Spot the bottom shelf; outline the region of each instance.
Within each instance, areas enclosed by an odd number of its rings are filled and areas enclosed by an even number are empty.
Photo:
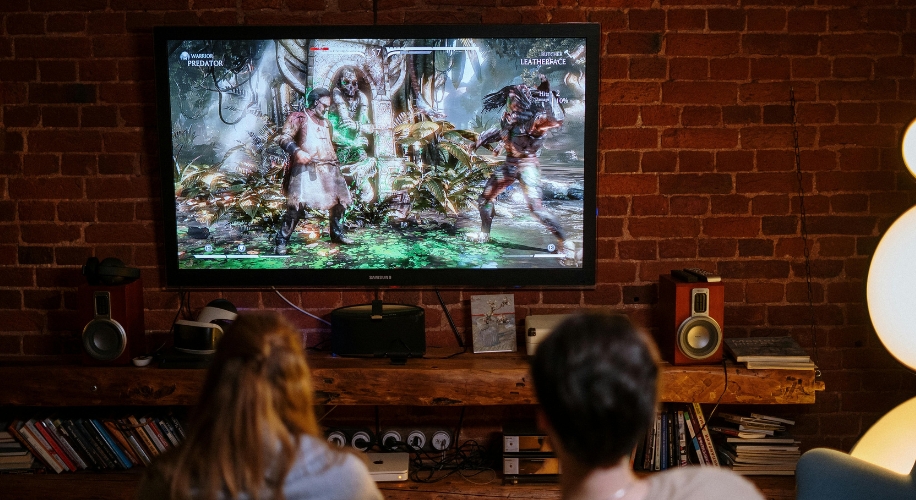
[[[139,483],[140,473],[128,472],[83,472],[64,474],[0,474],[0,488],[3,498],[15,499],[38,498],[54,498],[72,500],[133,500]],[[559,486],[554,484],[503,485],[501,476],[488,483],[486,478],[480,476],[468,479],[452,476],[435,483],[400,482],[396,483],[378,483],[386,500],[456,500],[471,497],[478,499],[517,499],[552,500],[559,498]],[[756,484],[767,500],[795,500],[795,476],[751,476],[747,478]]]

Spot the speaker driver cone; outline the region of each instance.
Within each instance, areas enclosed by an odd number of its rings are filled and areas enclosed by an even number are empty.
[[[127,343],[127,336],[123,327],[116,321],[104,319],[95,319],[87,324],[84,328],[82,336],[83,345],[87,354],[93,358],[100,361],[109,361],[117,359],[125,350]]]
[[[677,338],[679,348],[683,354],[692,359],[701,360],[710,356],[717,351],[722,341],[721,328],[713,318],[706,316],[692,316],[683,322],[679,328]]]

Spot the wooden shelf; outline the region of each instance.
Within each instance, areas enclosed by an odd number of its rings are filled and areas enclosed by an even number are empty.
[[[0,488],[4,493],[4,498],[61,498],[61,492],[66,491],[67,500],[133,500],[139,483],[141,473],[133,471],[114,472],[84,472],[57,474],[0,474]],[[559,486],[555,484],[532,484],[504,485],[499,477],[487,482],[490,478],[481,475],[467,479],[453,476],[435,483],[398,482],[378,483],[386,500],[455,500],[473,498],[482,500],[493,499],[512,499],[555,500],[559,498]],[[795,498],[795,476],[753,476],[747,478],[757,485],[767,500],[791,500]]]
[[[394,365],[383,359],[342,358],[325,355],[309,355],[317,403],[333,405],[388,405],[453,406],[535,404],[536,400],[528,371],[527,360],[520,354],[463,354],[447,359],[409,359],[405,365]],[[195,404],[204,382],[205,370],[122,367],[87,367],[74,364],[42,365],[0,365],[0,380],[17,381],[0,385],[0,399],[5,405],[62,407],[71,406],[189,406]],[[660,400],[666,402],[688,402],[713,403],[721,399],[721,403],[762,404],[810,404],[815,402],[815,393],[824,389],[823,382],[815,379],[813,371],[777,370],[750,370],[728,363],[725,368],[720,365],[678,366],[662,365]],[[727,376],[728,390],[722,395]]]

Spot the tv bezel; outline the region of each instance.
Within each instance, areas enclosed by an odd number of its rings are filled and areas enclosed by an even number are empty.
[[[593,288],[596,282],[597,244],[598,100],[600,25],[595,22],[527,25],[373,25],[303,26],[173,26],[154,28],[154,65],[156,85],[159,161],[162,189],[165,274],[167,287],[222,288],[318,287],[329,288],[365,287],[372,288]],[[287,38],[331,39],[490,38],[582,38],[586,40],[585,110],[584,123],[583,233],[581,266],[568,268],[426,269],[184,269],[179,267],[177,236],[177,213],[175,209],[171,111],[168,77],[167,40],[266,40]]]

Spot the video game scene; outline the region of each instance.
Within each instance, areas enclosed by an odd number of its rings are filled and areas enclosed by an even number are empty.
[[[183,269],[481,269],[582,267],[585,130],[585,40],[572,38],[486,39],[387,39],[173,40],[168,42],[169,91],[179,267]]]

